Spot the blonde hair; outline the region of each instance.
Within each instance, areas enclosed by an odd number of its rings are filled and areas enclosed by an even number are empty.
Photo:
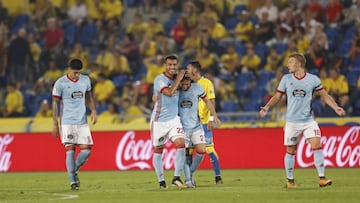
[[[295,52],[291,54],[290,53],[289,58],[295,58],[299,63],[300,61],[301,67],[305,68],[306,63],[306,59],[304,55],[296,52]]]

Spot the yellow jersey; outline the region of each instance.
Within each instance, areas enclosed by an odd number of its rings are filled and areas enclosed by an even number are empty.
[[[208,99],[215,99],[215,92],[213,84],[210,80],[204,77],[201,77],[198,83],[204,90],[206,94]],[[198,113],[202,124],[207,124],[210,116],[210,112],[206,105],[206,104],[203,100],[199,100],[198,107]]]

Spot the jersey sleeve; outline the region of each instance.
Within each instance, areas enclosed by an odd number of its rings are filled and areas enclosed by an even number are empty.
[[[61,98],[60,80],[57,80],[54,85],[53,88],[52,93],[52,97],[59,98]]]
[[[314,80],[313,78],[314,82],[314,86],[316,91],[320,91],[320,90],[324,89],[323,85],[322,85],[320,80],[317,76],[313,76]]]
[[[277,92],[279,92],[283,94],[286,92],[286,85],[287,75],[286,75],[281,78],[283,79],[281,79],[277,89]]]

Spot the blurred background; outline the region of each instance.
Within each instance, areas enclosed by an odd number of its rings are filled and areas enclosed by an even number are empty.
[[[196,0],[0,0],[0,99],[1,105],[0,132],[17,131],[51,131],[51,89],[55,80],[66,73],[67,63],[71,58],[80,58],[84,64],[83,73],[89,75],[92,80],[100,124],[96,129],[148,129],[148,122],[153,104],[151,100],[153,80],[156,75],[164,71],[163,58],[169,54],[176,54],[180,60],[180,67],[184,68],[190,60],[199,60],[202,65],[204,76],[213,81],[216,92],[216,108],[225,127],[280,127],[284,121],[286,97],[275,107],[266,118],[259,119],[258,111],[273,95],[282,75],[287,73],[286,60],[293,51],[303,53],[307,60],[306,71],[319,76],[324,87],[347,112],[346,118],[340,118],[314,94],[313,113],[320,125],[360,125],[360,0]]]

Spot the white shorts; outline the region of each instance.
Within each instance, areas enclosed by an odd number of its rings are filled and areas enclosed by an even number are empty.
[[[173,142],[175,139],[180,137],[185,139],[185,135],[184,132],[179,116],[176,116],[175,118],[169,121],[163,122],[152,121],[151,123],[150,130],[153,147],[154,146],[156,147],[164,145],[167,141],[167,140],[171,140]]]
[[[93,145],[93,142],[89,126],[88,124],[83,124],[85,125],[61,125],[61,138],[62,142],[65,146],[73,144],[92,145]]]
[[[297,145],[300,140],[300,135],[301,137],[302,133],[305,139],[306,140],[313,137],[321,137],[321,132],[319,127],[316,121],[311,121],[313,122],[301,123],[296,123],[286,122],[284,129],[284,145],[287,146]]]
[[[202,125],[200,125],[200,126],[192,130],[185,131],[186,137],[186,147],[191,147],[195,145],[202,144],[206,144],[205,135],[204,131],[202,127]]]

